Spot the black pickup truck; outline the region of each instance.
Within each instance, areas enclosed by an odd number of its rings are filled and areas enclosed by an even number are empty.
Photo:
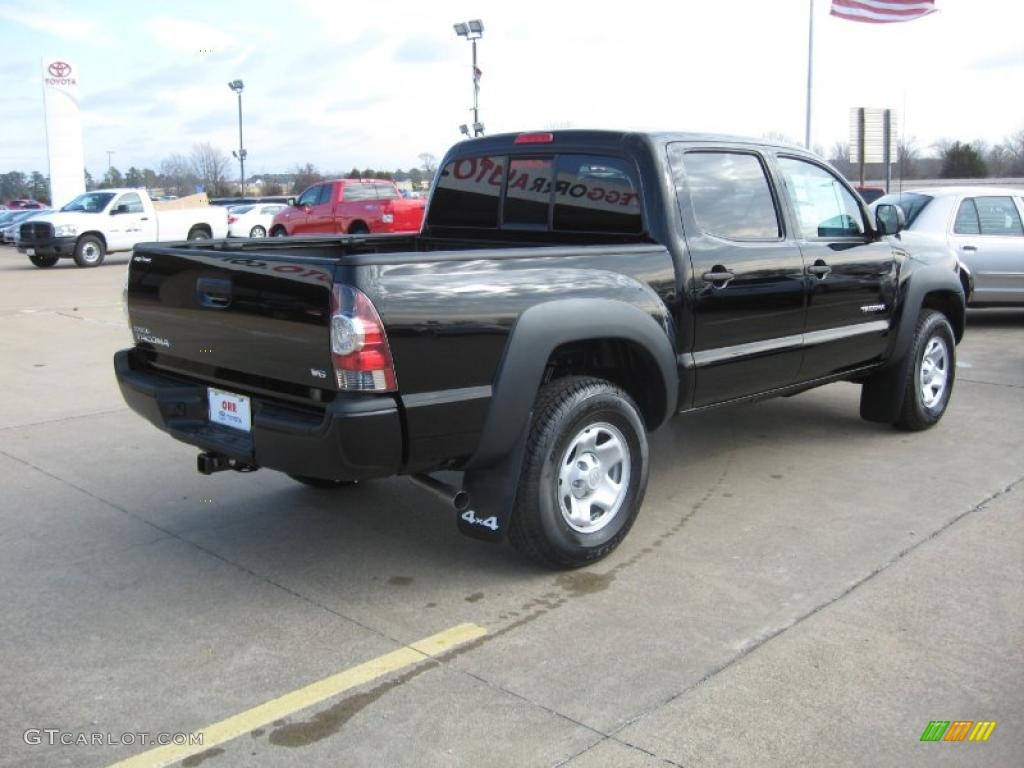
[[[965,330],[964,298],[955,257],[951,252],[911,253],[901,246],[902,210],[882,205],[873,220],[848,183],[816,156],[794,147],[711,135],[559,131],[496,136],[460,142],[440,164],[421,234],[139,244],[134,250],[124,295],[136,345],[115,355],[114,365],[124,398],[133,409],[171,436],[200,448],[199,471],[276,469],[317,488],[403,474],[449,497],[462,532],[492,541],[506,537],[523,553],[553,567],[578,567],[606,556],[626,536],[642,505],[648,473],[648,434],[676,414],[843,381],[862,383],[861,416],[914,431],[936,424],[947,407],[955,376],[955,347]],[[461,483],[443,482],[428,472],[461,472]]]

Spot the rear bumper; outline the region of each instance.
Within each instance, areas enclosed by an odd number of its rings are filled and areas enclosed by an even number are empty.
[[[22,240],[18,242],[18,251],[25,254],[29,248],[35,251],[35,255],[47,257],[53,256],[60,257],[73,257],[77,239],[73,237],[55,237],[44,240],[33,241]]]
[[[207,417],[207,384],[149,369],[137,357],[134,350],[121,350],[114,355],[114,368],[122,395],[131,408],[159,428],[182,442],[247,463],[288,473],[341,480],[357,480],[398,474],[402,463],[402,429],[398,409],[393,399],[379,396],[341,396],[314,409],[301,407],[246,392],[244,388],[226,384],[216,386],[250,396],[252,408],[252,431],[247,433],[210,423]]]

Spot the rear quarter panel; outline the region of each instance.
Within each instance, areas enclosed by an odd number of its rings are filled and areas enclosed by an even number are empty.
[[[379,263],[359,269],[358,286],[369,295],[382,317],[395,361],[397,378],[406,418],[410,471],[434,466],[448,457],[468,458],[476,448],[491,401],[491,390],[516,321],[527,308],[541,303],[573,298],[617,299],[644,310],[672,334],[671,305],[676,301],[675,273],[669,252],[661,246],[596,246],[584,248],[533,248],[453,254],[403,255],[401,263]],[[345,266],[338,277],[344,281]]]

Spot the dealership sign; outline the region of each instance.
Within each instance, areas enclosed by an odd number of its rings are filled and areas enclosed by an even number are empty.
[[[84,153],[78,95],[78,84],[76,68],[65,59],[44,59],[42,63],[42,73],[49,168],[51,206],[56,207],[62,206],[84,191]]]

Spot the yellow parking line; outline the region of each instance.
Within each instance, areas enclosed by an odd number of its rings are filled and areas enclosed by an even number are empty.
[[[167,766],[226,742],[356,687],[454,648],[459,645],[486,635],[486,629],[470,622],[449,629],[321,680],[208,726],[193,732],[203,734],[203,745],[175,744],[161,746],[113,764],[108,768],[159,768]]]

